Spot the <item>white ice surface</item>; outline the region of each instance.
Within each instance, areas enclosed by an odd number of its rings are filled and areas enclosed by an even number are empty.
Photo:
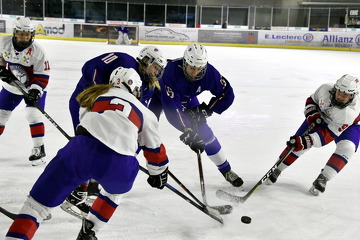
[[[320,149],[312,149],[283,173],[275,185],[261,187],[243,204],[234,204],[233,214],[223,217],[225,225],[221,225],[167,189],[161,191],[151,188],[146,182],[146,175],[140,172],[131,191],[124,198],[109,222],[97,236],[102,240],[188,240],[213,240],[224,239],[259,240],[352,240],[360,238],[360,192],[358,183],[360,179],[360,166],[358,153],[348,164],[328,185],[325,193],[318,197],[309,195],[308,190],[333,151],[336,146],[332,143]],[[332,51],[219,47],[208,46],[209,61],[232,83],[236,97],[232,106],[220,116],[215,114],[208,121],[221,143],[234,170],[243,178],[245,190],[249,190],[272,166],[283,149],[289,136],[293,134],[304,119],[302,111],[306,99],[322,83],[333,82],[345,73],[360,75],[360,54],[356,52]],[[45,111],[66,131],[72,136],[72,128],[68,105],[68,100],[81,75],[81,66],[89,59],[106,52],[115,51],[125,52],[135,57],[143,46],[117,46],[100,43],[47,40],[36,39],[48,54],[52,70]],[[14,212],[19,211],[29,191],[45,166],[31,167],[28,158],[32,146],[28,125],[24,116],[24,104],[22,103],[13,113],[0,140],[0,206]],[[171,162],[169,169],[201,200],[196,155],[178,139],[180,133],[169,125],[163,115],[161,120],[161,133]],[[52,220],[41,225],[34,238],[40,240],[75,239],[81,225],[80,221],[64,212],[59,208],[54,208]],[[203,162],[207,199],[210,205],[230,204],[214,196],[218,188],[232,189],[204,153]],[[52,159],[58,150],[66,144],[67,139],[44,117],[46,128],[45,144],[48,162]],[[181,57],[186,46],[160,45],[167,58]],[[0,214],[0,236],[4,237],[12,221]],[[248,225],[241,223],[240,218],[244,215],[250,216],[253,222]],[[181,191],[179,186],[170,179],[169,183]],[[201,99],[208,100],[209,94],[202,94]],[[140,156],[139,161],[144,167],[144,159]]]

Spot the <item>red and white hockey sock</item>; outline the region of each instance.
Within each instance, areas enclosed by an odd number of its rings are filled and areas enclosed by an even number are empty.
[[[6,235],[6,240],[15,239],[32,239],[39,226],[39,224],[36,220],[36,218],[30,215],[24,214],[19,214],[10,227]]]

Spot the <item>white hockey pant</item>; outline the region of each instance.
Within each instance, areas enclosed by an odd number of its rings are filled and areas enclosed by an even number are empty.
[[[42,123],[42,114],[37,108],[33,107],[26,107],[25,110],[25,116],[26,120],[29,122],[30,126],[31,124]],[[32,138],[34,147],[38,147],[44,144],[44,137],[35,137],[37,138]]]
[[[2,110],[1,108],[0,113],[0,126],[5,126],[6,123],[9,119],[12,113],[13,112],[6,110]]]

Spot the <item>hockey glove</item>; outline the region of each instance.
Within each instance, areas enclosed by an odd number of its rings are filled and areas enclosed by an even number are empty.
[[[166,183],[167,183],[168,169],[167,167],[161,174],[155,175],[150,175],[147,180],[147,181],[151,187],[161,189],[163,189]]]
[[[187,129],[180,137],[180,140],[190,147],[191,149],[197,153],[199,150],[201,154],[204,150],[205,144],[203,140],[198,136],[198,134],[191,129]]]
[[[312,105],[308,107],[304,110],[304,113],[308,124],[309,126],[313,123],[315,123],[315,129],[319,127],[324,121],[322,117],[321,118],[321,113],[318,107],[313,105]]]
[[[291,139],[287,142],[287,146],[290,148],[294,147],[294,150],[295,152],[300,151],[306,149],[308,149],[312,147],[313,143],[311,136],[307,135],[303,136],[293,136],[289,138]]]
[[[192,120],[196,122],[201,123],[206,121],[206,118],[210,117],[212,115],[213,111],[208,108],[207,104],[203,102],[203,103],[197,106],[187,110],[187,114]]]
[[[6,67],[4,66],[0,66],[0,79],[5,82],[7,83],[11,83],[12,81],[16,79],[15,77],[10,70],[6,69]]]
[[[41,94],[39,90],[37,89],[30,89],[28,92],[28,94],[24,96],[25,103],[30,106],[35,106],[35,105],[41,96]]]

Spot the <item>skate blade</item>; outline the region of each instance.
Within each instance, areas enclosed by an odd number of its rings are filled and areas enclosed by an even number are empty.
[[[309,190],[309,192],[315,196],[319,196],[320,192],[321,191],[317,190],[313,185]]]
[[[60,208],[71,215],[76,217],[82,220],[82,219],[86,218],[87,214],[83,212],[80,211],[77,207],[66,201],[64,203],[60,205]],[[76,210],[76,211],[74,210],[75,208]]]
[[[33,166],[37,166],[41,165],[46,164],[46,160],[43,158],[36,160],[31,160],[31,165]]]

